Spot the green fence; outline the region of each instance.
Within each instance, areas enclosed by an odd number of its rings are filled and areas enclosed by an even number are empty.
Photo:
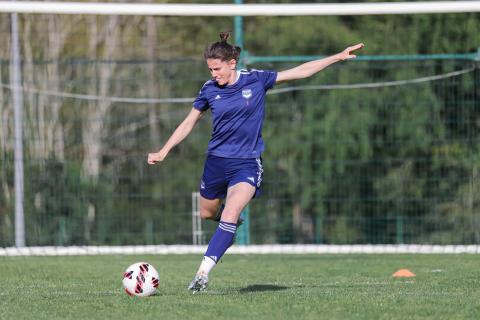
[[[366,45],[355,61],[341,62],[308,79],[275,87],[267,97],[267,108],[263,134],[265,140],[263,194],[249,205],[249,234],[240,234],[240,241],[254,243],[307,243],[344,244],[387,243],[468,244],[480,242],[480,187],[479,183],[480,145],[480,101],[478,13],[422,15],[302,17],[245,17],[242,21],[245,64],[250,68],[283,70],[320,54],[333,54],[351,44],[363,41]],[[146,153],[158,150],[191,108],[191,100],[210,76],[201,55],[205,45],[217,39],[218,31],[234,28],[234,17],[156,17],[19,14],[18,25],[23,92],[23,126],[26,241],[28,245],[137,244],[192,244],[192,192],[197,191],[211,128],[209,115],[202,119],[189,137],[161,165],[147,166]],[[11,39],[10,15],[1,13],[0,18],[0,141],[0,246],[14,246],[14,122],[10,79]],[[216,227],[213,222],[204,222],[207,239]]]
[[[250,243],[404,243],[463,244],[480,243],[480,89],[478,63],[474,59],[450,58],[400,59],[374,59],[338,64],[309,79],[280,86],[268,96],[264,133],[265,141],[263,195],[250,204]],[[46,61],[23,65],[23,71],[40,76],[24,79],[25,216],[28,245],[127,244],[192,243],[191,192],[197,191],[210,130],[210,115],[201,121],[187,140],[172,152],[164,163],[154,166],[146,165],[146,154],[159,148],[191,108],[190,102],[139,100],[145,98],[187,98],[195,96],[206,77],[203,61],[185,59],[145,61],[92,61],[88,60]],[[8,86],[9,62],[0,60],[2,119],[0,222],[0,246],[14,245],[13,156],[11,98]],[[293,66],[295,62],[257,62],[254,67],[279,70]],[[41,80],[53,69],[67,78]],[[204,222],[207,237],[215,229],[214,223]],[[100,77],[110,71],[108,82]],[[84,96],[71,96],[66,93],[82,93]],[[115,99],[104,99],[102,92]]]

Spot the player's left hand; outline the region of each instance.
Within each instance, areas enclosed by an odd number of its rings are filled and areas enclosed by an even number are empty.
[[[339,54],[339,59],[341,60],[345,60],[355,58],[357,56],[351,53],[353,52],[364,47],[364,44],[362,43],[358,43],[360,44],[355,44],[357,45],[347,47],[345,50],[340,53]]]

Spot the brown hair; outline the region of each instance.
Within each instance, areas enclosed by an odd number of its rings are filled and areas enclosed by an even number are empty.
[[[238,62],[240,56],[241,48],[237,46],[232,45],[227,42],[231,34],[231,31],[225,31],[220,33],[220,41],[212,43],[205,48],[204,55],[204,59],[219,59],[222,61],[230,61],[232,58]]]

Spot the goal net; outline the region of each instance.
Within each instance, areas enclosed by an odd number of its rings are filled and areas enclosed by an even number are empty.
[[[263,135],[265,142],[263,195],[250,203],[250,238],[252,244],[367,245],[477,245],[480,241],[480,135],[479,14],[478,1],[460,1],[441,11],[401,11],[372,12],[368,14],[340,13],[324,16],[310,8],[309,15],[285,6],[283,14],[272,11],[229,13],[231,6],[223,7],[225,16],[203,13],[185,15],[155,11],[135,13],[130,6],[128,12],[104,11],[95,13],[82,11],[64,12],[18,9],[27,2],[1,2],[0,19],[0,127],[0,247],[15,246],[15,212],[18,207],[15,176],[19,160],[23,166],[23,197],[24,233],[27,246],[192,245],[192,224],[200,223],[192,217],[192,191],[198,190],[206,146],[211,133],[210,116],[206,116],[183,143],[174,149],[161,165],[147,166],[146,153],[158,150],[191,108],[191,103],[209,74],[201,55],[206,44],[217,40],[219,31],[232,29],[243,46],[242,64],[247,68],[283,70],[309,60],[339,52],[349,45],[362,41],[366,45],[356,60],[338,63],[308,79],[276,86],[268,95]],[[216,225],[204,221],[202,235],[208,240]],[[18,139],[22,142],[22,159],[15,154]],[[15,61],[19,61],[19,83],[15,83]],[[21,138],[15,133],[15,121],[21,121]],[[235,24],[235,13],[244,16],[241,24]],[[22,99],[20,107],[14,95],[16,88]],[[13,53],[15,35],[18,39],[18,53]],[[76,8],[73,4],[64,3],[57,8]],[[15,117],[19,107],[23,113],[21,120]],[[100,8],[91,2],[89,8]]]

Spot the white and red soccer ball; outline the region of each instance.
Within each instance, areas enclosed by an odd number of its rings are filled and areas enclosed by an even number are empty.
[[[127,268],[123,275],[123,286],[126,293],[131,296],[137,296],[142,297],[149,296],[154,294],[159,285],[159,275],[157,271],[151,264],[144,262],[140,262],[133,264]]]

